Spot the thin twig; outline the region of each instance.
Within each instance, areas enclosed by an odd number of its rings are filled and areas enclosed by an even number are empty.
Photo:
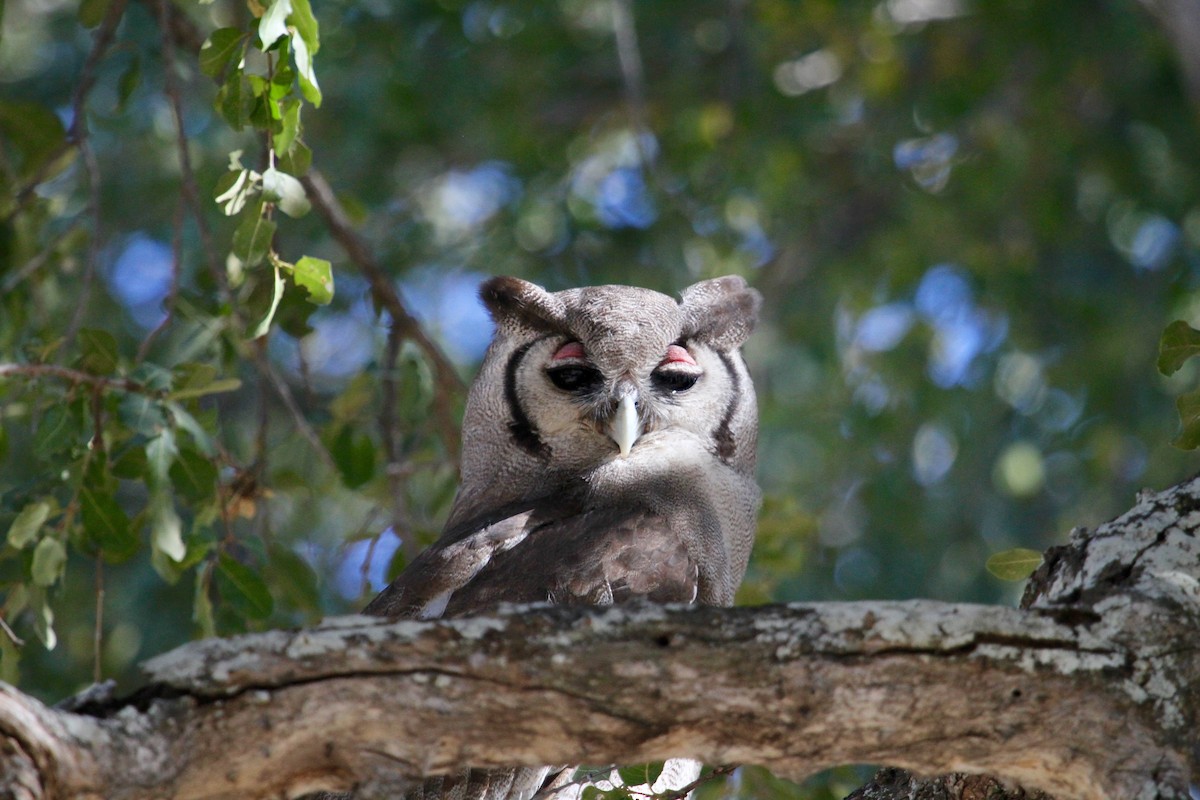
[[[204,209],[191,161],[184,122],[182,98],[175,70],[176,52],[176,37],[191,31],[194,35],[194,27],[180,24],[179,17],[164,0],[153,0],[154,9],[160,26],[164,65],[164,92],[171,106],[176,128],[176,143],[181,173],[181,189],[195,220],[204,256],[217,288],[221,303],[230,309],[235,330],[243,330],[240,315],[232,299],[226,274],[215,254],[213,239],[204,214]]]
[[[403,336],[400,327],[393,323],[389,327],[383,367],[381,371],[381,406],[379,416],[379,423],[385,458],[385,471],[392,503],[392,517],[391,524],[394,534],[399,538],[401,549],[407,561],[411,561],[420,551],[412,532],[412,526],[405,497],[405,480],[411,471],[402,459],[397,443],[396,418],[395,414],[397,398],[396,367]]]
[[[44,265],[49,259],[59,244],[77,229],[78,222],[74,221],[60,232],[36,255],[31,258],[17,270],[8,276],[0,286],[0,298],[13,291],[21,283]]]
[[[139,346],[134,363],[139,364],[144,360],[152,344],[159,335],[168,328],[173,319],[182,268],[182,230],[184,219],[186,201],[180,196],[175,215],[172,248],[171,283],[166,297],[163,302],[164,318],[147,335]]]
[[[97,68],[112,43],[117,28],[125,11],[127,0],[113,0],[95,34],[92,48],[86,59],[73,95],[70,139],[78,150],[87,176],[89,200],[89,213],[92,229],[88,245],[82,284],[76,310],[63,339],[68,345],[74,340],[86,314],[100,253],[101,231],[100,168],[89,140],[87,121],[87,98],[97,79]],[[64,347],[61,352],[66,352],[68,348]]]
[[[24,646],[25,641],[19,637],[7,623],[1,615],[0,617],[0,629],[9,639],[15,646],[20,647]]]
[[[376,258],[369,247],[355,231],[346,214],[325,178],[314,169],[301,179],[311,203],[324,220],[331,233],[368,280],[375,298],[389,313],[392,325],[402,336],[415,342],[431,363],[439,401],[434,403],[434,411],[440,435],[450,458],[457,463],[459,449],[458,424],[452,413],[453,400],[465,394],[465,387],[451,363],[440,349],[428,336],[407,309],[390,277]]]
[[[103,629],[105,591],[102,553],[98,551],[96,555],[95,574],[95,608],[93,638],[93,682],[99,684],[102,678]],[[104,436],[104,421],[103,386],[93,386],[91,398],[91,406],[93,433],[82,473],[86,476],[88,468],[94,458],[104,459],[106,451]],[[76,498],[82,488],[81,484],[76,490]],[[77,500],[73,497],[71,505],[75,505]]]
[[[621,69],[629,110],[639,139],[643,133],[649,132],[646,112],[644,70],[638,42],[631,0],[617,0],[613,5],[613,25],[619,65]],[[644,164],[649,164],[647,154],[641,151],[642,145],[639,140],[638,147]]]
[[[733,773],[738,767],[738,765],[727,765],[715,768],[706,775],[702,775],[690,783],[685,786],[663,795],[659,796],[659,800],[678,800],[685,797],[697,788],[707,782],[720,777],[725,777]]]
[[[646,137],[652,135],[647,108],[645,74],[637,32],[632,0],[616,0],[613,4],[613,23],[616,48],[630,120],[634,129],[635,144],[642,167],[659,194],[673,203],[687,220],[694,220],[700,211],[698,204],[687,195],[671,187],[672,181],[656,155],[647,148]]]
[[[102,679],[102,660],[104,609],[105,591],[103,561],[103,556],[97,552],[95,559],[95,592],[96,598],[93,640],[93,682],[99,684]]]
[[[309,443],[323,463],[332,470],[336,471],[336,463],[306,418],[296,402],[289,386],[272,366],[264,351],[252,345],[254,361],[259,371],[271,384],[293,418],[295,424],[301,434]]]
[[[0,378],[9,377],[23,377],[27,378],[56,377],[67,381],[74,385],[84,384],[106,390],[113,389],[129,393],[140,394],[156,398],[166,397],[166,392],[150,388],[138,382],[126,378],[97,375],[53,364],[30,364],[0,363]]]

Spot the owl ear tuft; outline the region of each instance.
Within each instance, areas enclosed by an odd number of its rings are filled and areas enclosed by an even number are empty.
[[[562,301],[538,285],[511,276],[498,276],[489,279],[481,285],[479,294],[482,301],[489,311],[498,327],[513,327],[533,329],[539,331],[566,331],[566,309]]]
[[[746,340],[756,325],[762,297],[758,291],[748,286],[741,276],[726,276],[697,283],[682,291],[680,305],[684,313],[682,338],[701,341],[721,350],[737,348]]]

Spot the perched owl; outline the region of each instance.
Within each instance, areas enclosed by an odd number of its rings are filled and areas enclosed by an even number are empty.
[[[480,295],[495,321],[496,333],[468,397],[463,430],[462,482],[443,534],[365,608],[365,614],[426,619],[478,613],[502,601],[603,605],[634,599],[730,605],[748,564],[760,495],[755,479],[757,416],[754,388],[738,349],[755,326],[761,296],[737,276],[700,282],[684,290],[679,301],[651,290],[622,286],[587,287],[552,293],[517,278],[497,277],[483,284]],[[472,771],[426,781],[423,797],[526,798],[569,781],[570,768]],[[674,785],[686,783],[686,768]]]

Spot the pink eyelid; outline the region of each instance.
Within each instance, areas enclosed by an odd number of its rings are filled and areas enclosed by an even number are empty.
[[[586,359],[586,351],[580,342],[572,341],[564,344],[553,354],[552,360],[564,360],[568,359],[581,360]]]
[[[572,341],[566,343],[556,350],[552,357],[553,360],[583,360],[587,358],[585,350],[581,343]],[[660,365],[670,364],[674,363],[695,366],[696,362],[689,352],[681,346],[672,344],[667,349],[666,355]]]
[[[681,346],[673,344],[667,348],[667,354],[660,365],[679,363],[695,366],[696,362],[689,352]]]

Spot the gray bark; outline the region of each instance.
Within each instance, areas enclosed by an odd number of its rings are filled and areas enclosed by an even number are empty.
[[[1127,514],[1092,533],[1076,529],[1066,545],[1050,550],[1020,609],[923,601],[814,604],[728,609],[673,607],[508,609],[491,616],[450,621],[389,623],[363,617],[334,618],[316,628],[195,642],[147,662],[145,684],[130,697],[83,697],[72,710],[48,708],[8,686],[0,692],[0,796],[27,798],[219,798],[292,797],[317,789],[357,788],[365,795],[386,795],[415,776],[460,768],[568,763],[633,763],[687,755],[713,764],[756,763],[797,780],[838,763],[879,763],[931,775],[952,772],[993,775],[986,784],[959,776],[919,785],[887,774],[860,797],[1035,797],[1139,800],[1186,798],[1197,774],[1200,665],[1200,479],[1157,495],[1147,494]]]

